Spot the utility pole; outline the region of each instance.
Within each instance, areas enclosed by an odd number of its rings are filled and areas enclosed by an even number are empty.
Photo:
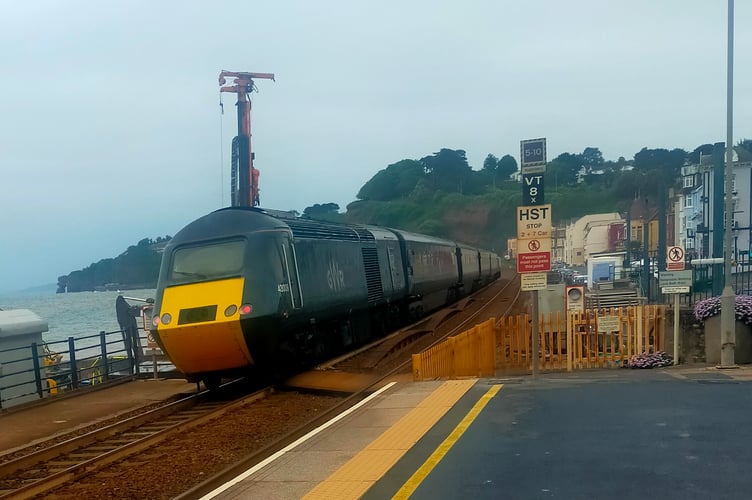
[[[237,93],[237,112],[238,134],[233,141],[233,162],[231,180],[231,206],[256,206],[260,205],[258,184],[259,172],[253,166],[254,157],[251,147],[251,106],[250,93],[257,89],[253,79],[269,79],[274,81],[274,73],[231,72],[222,70],[219,77],[220,92]],[[233,80],[228,86],[227,78]]]
[[[733,137],[733,22],[734,0],[728,0],[727,83],[727,127],[726,150],[725,188],[724,261],[724,274],[725,282],[721,299],[721,363],[720,368],[735,368],[735,296],[732,284],[732,271],[731,267],[732,253],[732,239],[733,211],[732,188]]]

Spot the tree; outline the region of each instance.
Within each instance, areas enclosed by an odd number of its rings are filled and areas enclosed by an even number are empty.
[[[453,150],[444,148],[432,155],[424,157],[420,161],[429,177],[433,182],[435,188],[447,192],[463,192],[463,186],[470,176],[472,171],[466,159],[466,152],[463,150]]]
[[[487,172],[494,176],[496,172],[499,160],[496,156],[492,154],[488,154],[484,161],[482,169]]]
[[[309,217],[320,217],[333,214],[337,214],[340,208],[338,204],[330,202],[331,203],[319,204],[315,204],[304,209],[303,215]]]
[[[502,157],[498,162],[498,165],[496,171],[496,175],[499,179],[504,180],[508,180],[512,174],[518,171],[518,165],[515,158],[507,154]]]
[[[644,146],[634,157],[634,165],[635,169],[643,172],[652,172],[668,186],[678,181],[681,175],[681,167],[685,164],[688,154],[682,149],[677,148],[670,151],[662,148],[654,149],[649,149]]]
[[[687,164],[700,164],[700,156],[708,156],[712,154],[714,148],[713,144],[704,144],[695,148],[692,152],[687,155]]]
[[[553,159],[548,165],[546,171],[546,176],[549,180],[553,180],[554,186],[563,185],[574,186],[577,182],[577,175],[582,165],[582,160],[580,155],[565,152]]]
[[[593,147],[586,147],[580,156],[583,164],[585,166],[587,173],[593,172],[591,170],[597,169],[604,164],[604,159],[602,154],[599,148]]]
[[[415,160],[406,159],[390,165],[373,176],[360,190],[357,195],[357,198],[363,200],[386,201],[397,199],[405,197],[411,193],[417,184],[419,180],[425,177],[424,167],[421,163]]]
[[[748,139],[743,139],[738,143],[737,148],[737,153],[739,157],[740,161],[746,162],[752,160],[752,140]],[[738,150],[741,148],[742,151]]]

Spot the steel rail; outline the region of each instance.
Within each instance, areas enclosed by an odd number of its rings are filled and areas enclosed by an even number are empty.
[[[204,391],[152,410],[66,441],[34,453],[3,464],[1,482],[22,481],[22,486],[0,489],[0,499],[6,500],[27,498],[47,492],[54,488],[87,475],[110,464],[151,448],[162,441],[220,416],[230,411],[254,401],[268,397],[274,391],[270,386],[225,404],[212,401],[203,401],[210,391]],[[36,479],[15,479],[21,472],[33,470],[40,471],[48,468],[52,472],[45,477]],[[72,455],[71,462],[77,462],[61,470],[53,465],[45,468],[45,463]],[[233,381],[222,386],[226,387],[239,381]]]
[[[409,359],[405,361],[352,394],[330,408],[297,427],[276,441],[250,454],[236,463],[226,468],[178,496],[173,500],[190,500],[203,497],[221,485],[233,479],[270,456],[278,452],[297,440],[358,403],[383,385],[388,379],[401,372],[413,360]],[[491,299],[490,303],[504,293],[513,282],[519,283],[515,276],[496,294]],[[487,306],[483,306],[469,319],[463,322],[461,326],[454,328],[445,338],[466,323],[475,319]],[[506,310],[504,314],[508,314],[519,298],[521,292],[518,290],[514,299]]]

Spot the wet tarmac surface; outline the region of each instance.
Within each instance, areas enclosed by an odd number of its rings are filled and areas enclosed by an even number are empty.
[[[677,499],[752,499],[752,427],[749,416],[752,412],[752,384],[747,377],[731,376],[723,372],[704,370],[688,373],[669,370],[611,370],[544,375],[537,380],[527,377],[479,381],[458,405],[367,493],[366,498],[390,497],[424,461],[491,384],[505,384],[458,441],[420,485],[411,498],[418,499],[533,499],[542,498],[579,499],[621,499],[644,498]]]

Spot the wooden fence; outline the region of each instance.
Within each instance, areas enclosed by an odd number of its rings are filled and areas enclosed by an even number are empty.
[[[665,343],[665,305],[644,305],[629,307],[586,311],[543,315],[539,319],[540,349],[538,355],[540,369],[546,371],[594,368],[624,367],[632,355],[662,350]],[[532,371],[532,325],[528,315],[524,314],[485,322],[413,357],[413,372],[415,381],[444,377],[477,376],[493,376],[499,373],[528,373]]]

